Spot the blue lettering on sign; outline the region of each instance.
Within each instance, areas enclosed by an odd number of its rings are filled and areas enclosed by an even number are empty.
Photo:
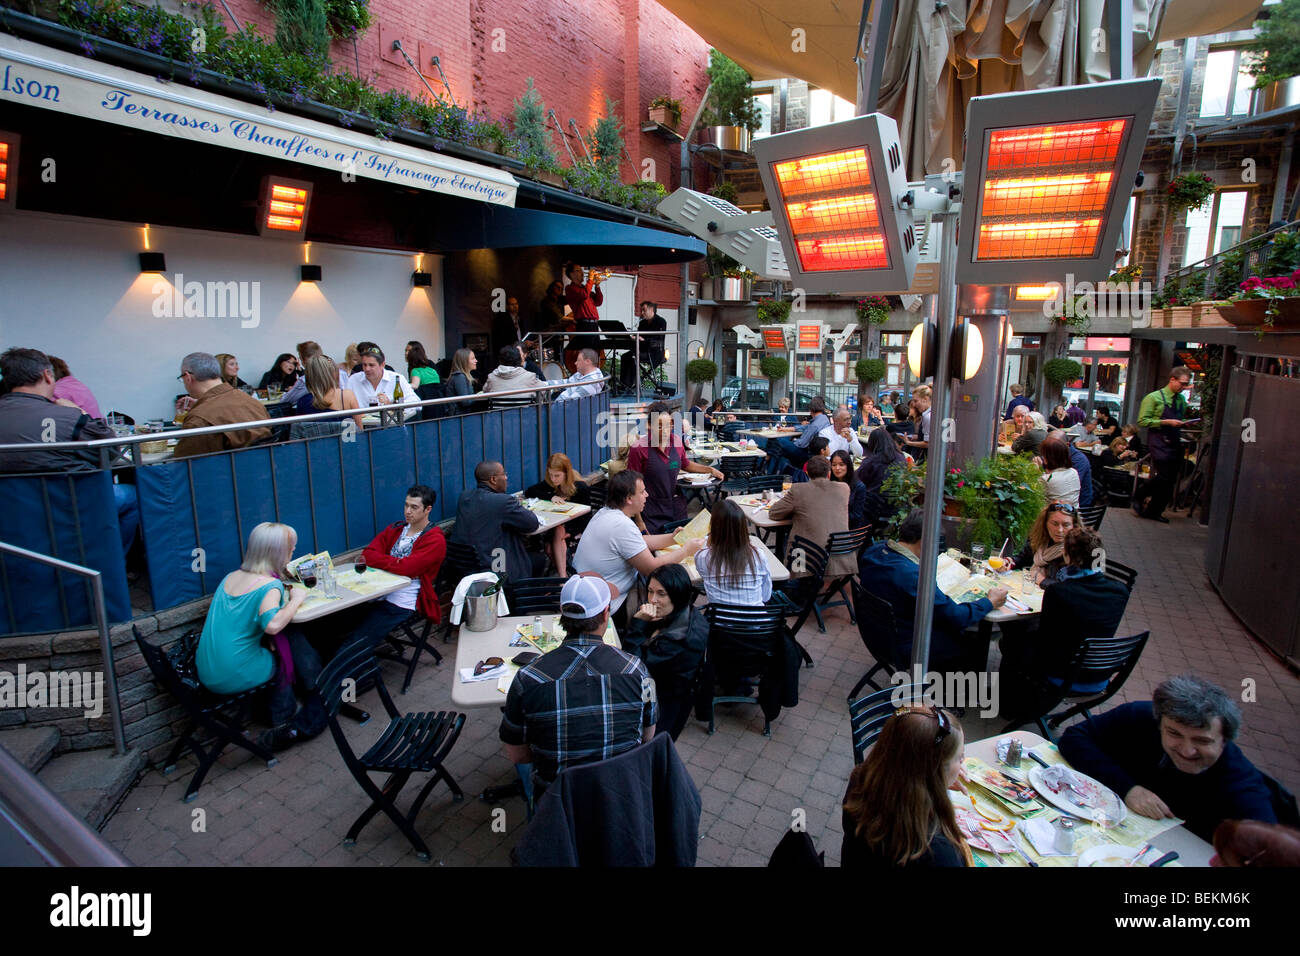
[[[179,127],[214,133],[222,133],[221,127],[215,123],[182,113],[166,111],[146,106],[130,101],[131,94],[115,89],[109,89],[101,103],[101,107],[109,111],[118,111],[147,120]]]
[[[24,96],[34,99],[47,100],[53,102],[59,102],[60,91],[58,85],[44,84],[34,80],[26,80],[12,72],[12,66],[6,65],[4,69],[2,81],[0,81],[0,92],[13,93],[20,97]]]

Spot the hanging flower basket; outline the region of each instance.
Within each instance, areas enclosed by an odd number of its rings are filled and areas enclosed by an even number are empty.
[[[1167,199],[1171,211],[1176,213],[1188,209],[1198,209],[1204,206],[1215,191],[1216,183],[1204,173],[1192,172],[1175,177],[1170,183],[1167,189]]]

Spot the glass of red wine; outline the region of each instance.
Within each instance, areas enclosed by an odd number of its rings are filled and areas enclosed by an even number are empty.
[[[317,577],[313,570],[313,572],[307,572],[302,575],[302,583],[306,588],[311,589],[315,587],[317,583]]]
[[[363,574],[367,569],[367,563],[364,556],[359,556],[355,562],[354,569],[357,574]]]

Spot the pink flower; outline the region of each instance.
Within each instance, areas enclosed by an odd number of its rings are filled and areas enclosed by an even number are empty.
[[[962,480],[957,482],[957,487],[959,488],[964,486],[964,480]]]
[[[1243,291],[1252,291],[1261,287],[1263,284],[1259,277],[1252,276],[1240,283],[1239,288]]]
[[[1272,287],[1278,289],[1294,289],[1296,285],[1295,281],[1289,277],[1278,277],[1272,280]]]

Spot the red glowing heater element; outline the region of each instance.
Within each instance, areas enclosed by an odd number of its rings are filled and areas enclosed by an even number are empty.
[[[821,324],[812,324],[808,325],[799,325],[797,335],[798,351],[822,352],[823,348],[825,327]]]
[[[15,188],[18,168],[18,135],[0,132],[0,204],[14,205]]]
[[[908,191],[895,122],[880,113],[839,123],[767,137],[753,144],[755,155],[794,284],[812,291],[869,293],[906,290],[910,285],[920,255],[910,212],[901,208],[897,200]]]
[[[761,329],[765,349],[770,350],[784,350],[787,348],[785,337],[784,330],[780,329],[769,329]]]
[[[304,235],[312,187],[311,183],[267,177],[263,180],[261,211],[259,219],[259,232],[263,235],[277,235],[295,237]]]
[[[1057,279],[1067,273],[1092,281],[1109,273],[1127,204],[1133,188],[1160,80],[1143,79],[974,98],[969,104],[963,190],[965,203],[959,237],[958,281],[963,283],[1028,285]]]

